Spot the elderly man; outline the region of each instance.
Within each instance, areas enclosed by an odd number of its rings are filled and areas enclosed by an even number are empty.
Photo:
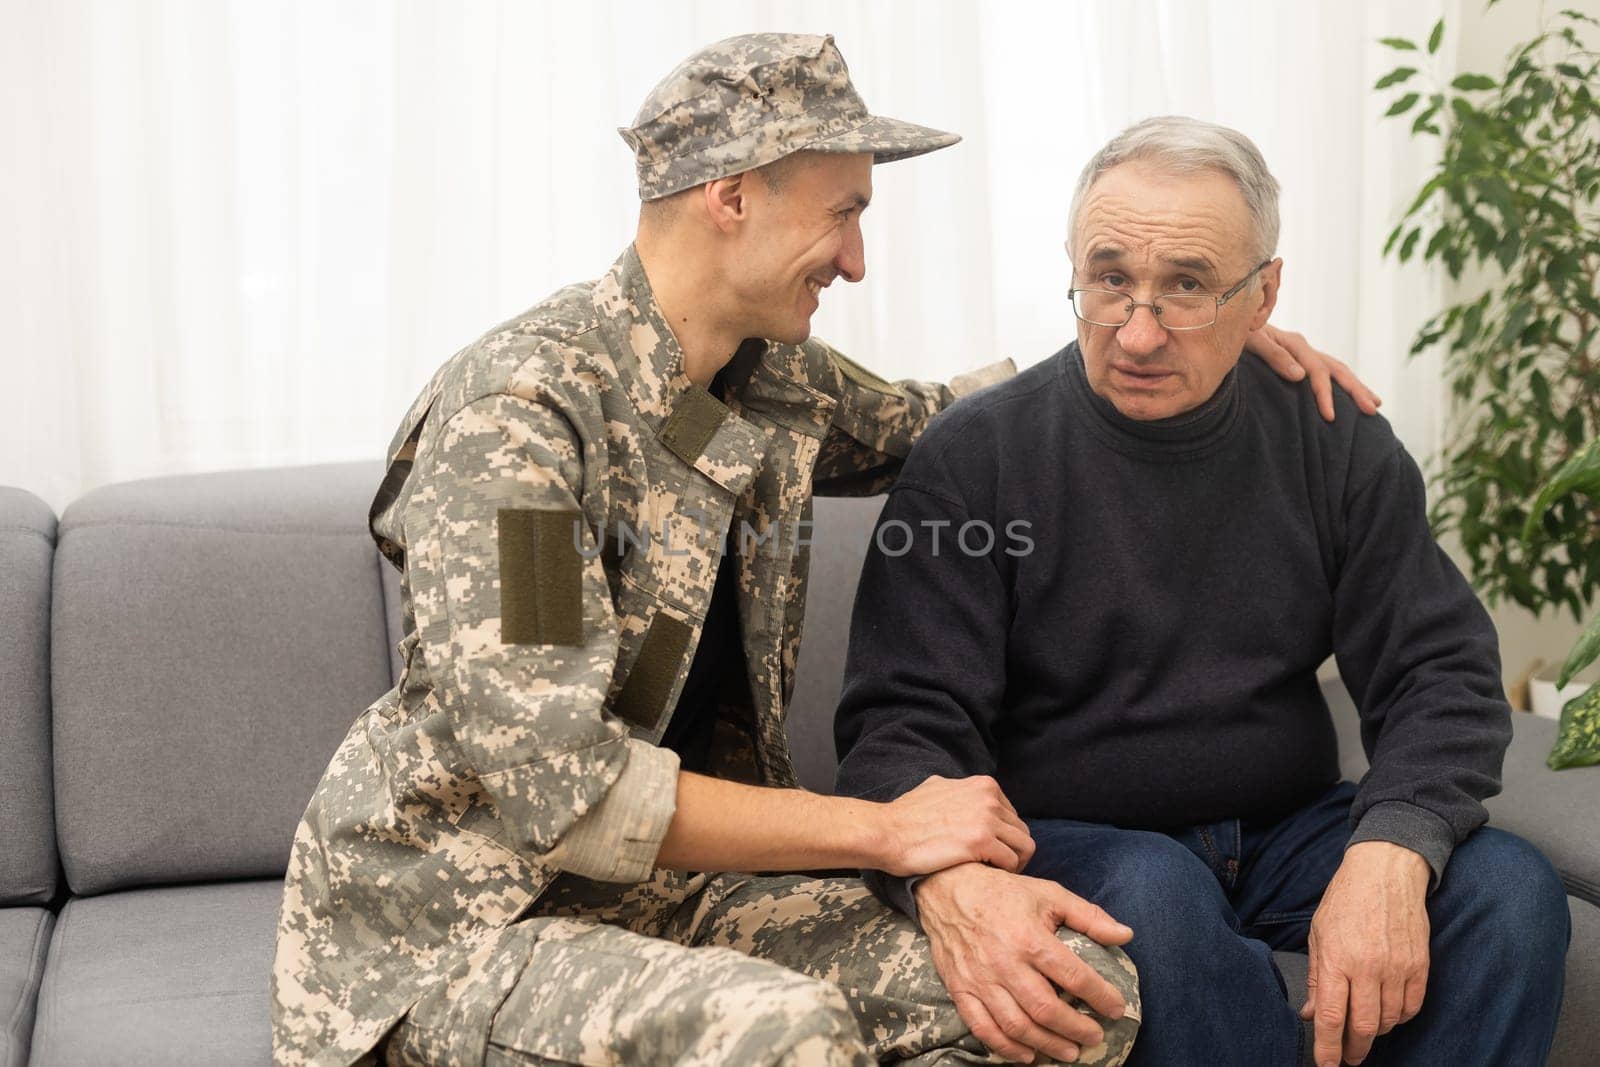
[[[357,720],[331,763],[294,839],[271,983],[278,1063],[505,1063],[862,1064],[877,1058],[978,1062],[988,1055],[941,984],[926,938],[853,879],[729,876],[706,873],[877,867],[909,876],[977,860],[1015,871],[1033,852],[1025,826],[990,779],[930,783],[886,804],[816,796],[797,790],[782,727],[798,643],[807,566],[803,524],[813,492],[872,493],[888,483],[931,416],[1008,367],[942,385],[882,381],[807,335],[823,287],[864,275],[860,218],[871,197],[871,165],[948,146],[955,136],[868,114],[830,38],[767,34],[725,40],[691,57],[657,86],[624,136],[636,153],[642,207],[637,238],[602,280],[568,288],[488,333],[444,364],[401,423],[371,515],[378,546],[403,573],[402,680]],[[1050,1054],[1102,1064],[1124,1059],[1139,1019],[1132,967],[1114,945],[1128,935],[1096,908],[1058,889],[1061,929],[1051,935]]]
[[[1078,343],[961,405],[924,434],[892,490],[859,589],[838,730],[841,793],[887,801],[934,777],[994,776],[1028,822],[1038,850],[1022,875],[970,862],[921,879],[871,877],[876,889],[918,920],[990,1015],[1039,1002],[1038,974],[1008,946],[1038,931],[1035,879],[1057,883],[1103,907],[1135,932],[1124,948],[1139,968],[1144,1020],[1130,1063],[1286,1065],[1309,1053],[1271,950],[1307,950],[1316,1063],[1542,1063],[1558,1017],[1568,920],[1562,885],[1547,861],[1521,838],[1482,827],[1510,731],[1492,625],[1466,583],[1430,537],[1419,471],[1382,418],[1320,420],[1305,397],[1239,357],[1245,336],[1265,323],[1279,294],[1277,187],[1253,143],[1233,130],[1171,117],[1138,123],[1092,159],[1076,188],[1069,241]],[[1339,782],[1335,735],[1315,672],[1331,651],[1359,707],[1371,771],[1359,786]],[[1040,1046],[1018,1027],[1012,1053]]]

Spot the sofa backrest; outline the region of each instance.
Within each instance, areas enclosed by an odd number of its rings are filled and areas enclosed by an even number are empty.
[[[325,765],[357,714],[392,684],[397,672],[398,580],[375,551],[366,530],[366,509],[382,473],[377,463],[170,477],[115,485],[90,493],[70,506],[61,521],[55,562],[53,624],[55,805],[62,864],[73,892],[91,894],[137,885],[282,874],[293,832]],[[831,722],[841,683],[855,585],[882,498],[817,500],[805,639],[787,724],[801,781],[812,790],[831,791],[835,771]],[[48,782],[34,794],[49,805]],[[45,607],[24,617],[45,619]]]
[[[44,502],[23,490],[0,487],[0,904],[46,903],[54,896],[57,883],[57,856],[53,823],[50,744],[49,628],[52,562],[56,536],[56,517]]]
[[[366,463],[162,478],[105,487],[73,503],[61,518],[55,561],[52,644],[56,833],[67,883],[75,893],[89,894],[140,884],[282,875],[297,822],[331,754],[358,713],[393,684],[393,585],[380,577],[380,559],[365,528],[368,503],[381,475],[379,464]]]
[[[843,678],[851,616],[860,573],[884,496],[862,498],[819,498],[815,500],[811,569],[801,649],[796,668],[796,684],[785,723],[800,784],[815,792],[832,793],[837,765],[832,727]]]

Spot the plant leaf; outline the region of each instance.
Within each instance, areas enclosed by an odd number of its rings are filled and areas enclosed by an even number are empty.
[[[1394,102],[1385,113],[1385,117],[1393,116],[1404,113],[1416,104],[1420,98],[1420,94],[1410,91]]]
[[[1431,261],[1448,242],[1452,233],[1447,229],[1442,227],[1433,234],[1425,248],[1423,255],[1424,261]],[[1442,330],[1431,336],[1428,343],[1432,343],[1442,336],[1444,331]]]
[[[1416,44],[1406,39],[1395,37],[1380,38],[1380,43],[1392,49],[1403,51],[1417,51]]]
[[[1432,30],[1428,39],[1427,46],[1427,52],[1431,55],[1436,53],[1441,42],[1444,26],[1442,17],[1435,25]]]
[[[1540,490],[1530,510],[1529,516],[1523,530],[1523,541],[1530,540],[1537,522],[1554,503],[1571,493],[1580,492],[1593,497],[1600,497],[1600,439],[1596,439],[1562,466]]]
[[[1422,208],[1431,195],[1441,187],[1441,176],[1436,176],[1426,181],[1402,217],[1408,218]]]
[[[1573,677],[1600,657],[1600,614],[1597,614],[1590,622],[1570,652],[1561,669],[1557,683],[1558,688],[1566,686]]]
[[[1495,80],[1484,75],[1468,73],[1460,75],[1453,80],[1451,84],[1453,88],[1464,91],[1490,89],[1497,86]]]
[[[1406,236],[1401,244],[1398,255],[1400,262],[1404,263],[1409,259],[1421,234],[1420,228],[1413,228]]]
[[[1405,81],[1418,72],[1414,67],[1400,67],[1391,71],[1378,80],[1374,85],[1374,89],[1380,90]]]
[[[1403,220],[1397,224],[1388,236],[1382,249],[1382,255],[1387,256],[1392,248],[1400,237],[1405,225]]]
[[[1529,388],[1538,407],[1542,409],[1548,409],[1550,405],[1551,393],[1548,381],[1540,371],[1536,369],[1529,376]]]
[[[1600,763],[1600,683],[1563,706],[1556,743],[1547,759],[1547,767],[1557,770]]]

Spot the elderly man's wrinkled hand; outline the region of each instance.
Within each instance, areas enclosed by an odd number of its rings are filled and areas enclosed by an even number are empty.
[[[1106,1018],[1119,1019],[1127,1008],[1116,988],[1059,940],[1056,931],[1064,925],[1108,946],[1126,943],[1133,933],[1099,908],[1052,882],[1014,874],[977,864],[966,864],[933,874],[916,887],[919,919],[930,941],[934,963],[962,1018],[977,1038],[996,1054],[1015,1062],[1032,1062],[1036,1053],[1069,1063],[1104,1039],[1102,1028],[1092,1017],[1072,1007],[1061,994],[1078,998]]]
[[[1366,1058],[1374,1039],[1415,1016],[1422,1008],[1429,968],[1429,919],[1425,905],[1430,872],[1426,861],[1414,851],[1381,840],[1352,844],[1328,887],[1311,924],[1308,948],[1307,1002],[1300,1015],[1315,1021],[1315,1061],[1319,1067],[1335,1067],[1342,1062],[1358,1065]]]
[[[1312,347],[1302,334],[1267,325],[1247,336],[1246,347],[1267,363],[1282,377],[1296,381],[1309,377],[1312,390],[1322,417],[1331,423],[1335,418],[1331,382],[1336,382],[1352,395],[1359,410],[1368,415],[1374,414],[1383,401],[1359,379],[1347,364]]]

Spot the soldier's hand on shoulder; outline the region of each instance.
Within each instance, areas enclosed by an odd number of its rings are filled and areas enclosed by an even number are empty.
[[[1346,363],[1313,347],[1302,334],[1277,328],[1269,323],[1247,336],[1246,347],[1281,376],[1292,381],[1308,379],[1321,415],[1328,422],[1334,422],[1333,383],[1340,385],[1352,396],[1361,412],[1372,416],[1382,404],[1381,398],[1361,381]]]

